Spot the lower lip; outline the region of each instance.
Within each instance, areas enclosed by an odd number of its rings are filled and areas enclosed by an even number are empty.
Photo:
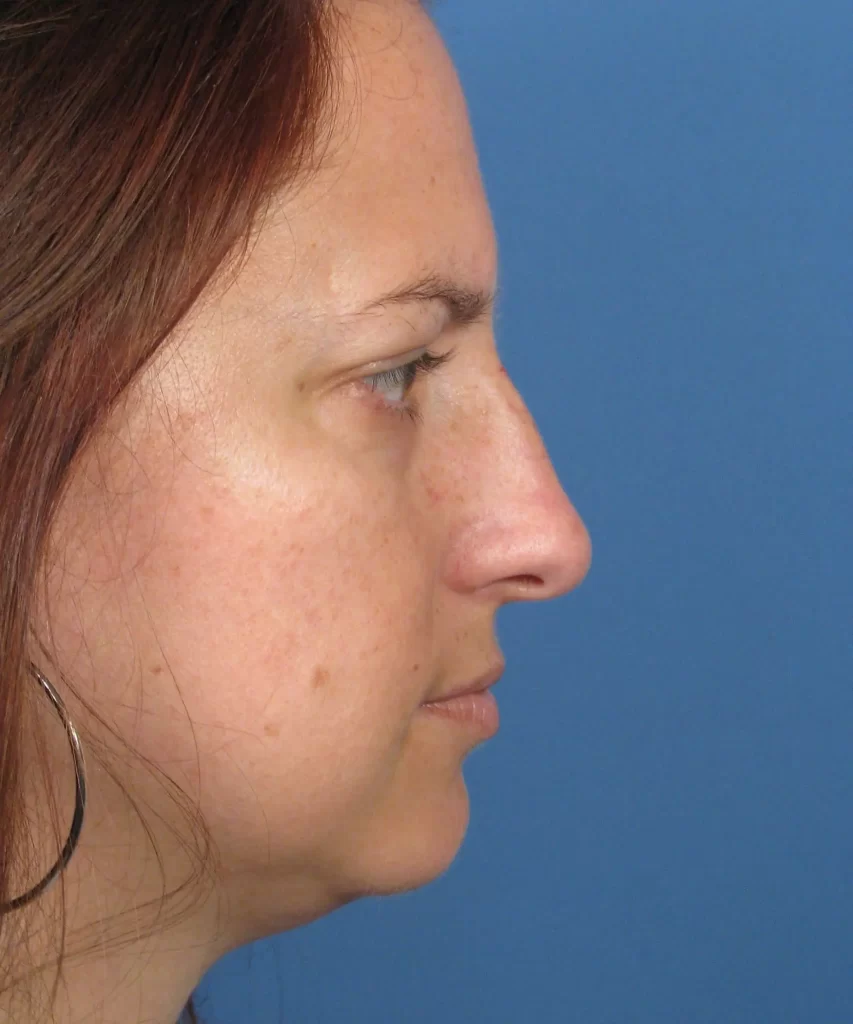
[[[495,697],[490,690],[464,695],[440,701],[425,703],[420,707],[430,714],[456,722],[480,733],[484,739],[495,735],[499,727],[499,710]]]

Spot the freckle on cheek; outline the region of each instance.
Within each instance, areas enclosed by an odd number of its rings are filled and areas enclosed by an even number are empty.
[[[158,664],[154,664],[150,669],[151,674],[158,675],[162,674],[163,670],[163,666]]]
[[[272,723],[267,723],[264,727],[264,732],[266,736],[272,737],[276,737],[280,735],[280,726],[276,724]]]

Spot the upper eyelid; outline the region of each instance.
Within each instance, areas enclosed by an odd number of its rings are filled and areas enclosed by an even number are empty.
[[[375,372],[363,375],[360,380],[367,381],[384,376],[402,372],[414,366],[415,377],[437,370],[448,363],[456,353],[456,349],[451,349],[441,354],[432,353],[427,349],[422,349],[417,356]]]
[[[375,360],[363,366],[358,370],[359,376],[364,377],[376,376],[382,373],[405,367],[416,362],[425,355],[429,353],[429,346],[423,344],[414,349],[395,357],[391,357],[381,360]]]
[[[364,380],[370,377],[377,377],[381,374],[403,369],[424,358],[431,359],[438,358],[440,362],[444,362],[456,353],[456,347],[451,348],[442,353],[433,351],[434,343],[430,343],[413,348],[408,352],[403,352],[396,356],[390,356],[386,359],[376,359],[366,365],[362,364],[356,371],[357,379]],[[423,367],[424,370],[439,369],[435,367]]]

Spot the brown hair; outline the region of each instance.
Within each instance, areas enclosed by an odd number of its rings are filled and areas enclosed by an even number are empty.
[[[21,721],[33,644],[33,602],[53,518],[76,459],[121,395],[225,262],[244,253],[252,228],[274,188],[293,182],[313,166],[332,69],[327,0],[4,0],[0,14],[0,614],[0,904],[13,897],[10,878],[27,844],[27,822],[21,812]],[[0,917],[0,963],[9,942],[8,918]]]

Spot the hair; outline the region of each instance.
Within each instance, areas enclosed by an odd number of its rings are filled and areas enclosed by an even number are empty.
[[[13,898],[12,881],[33,839],[21,805],[22,762],[22,726],[33,648],[44,644],[35,627],[35,603],[55,514],[79,457],[126,389],[223,267],[239,264],[267,201],[278,188],[294,185],[315,166],[334,67],[329,0],[5,0],[0,11],[0,553],[0,904]],[[0,963],[7,963],[12,915],[0,916]],[[62,938],[57,940],[57,966],[62,962]],[[12,983],[0,972],[0,991]]]

